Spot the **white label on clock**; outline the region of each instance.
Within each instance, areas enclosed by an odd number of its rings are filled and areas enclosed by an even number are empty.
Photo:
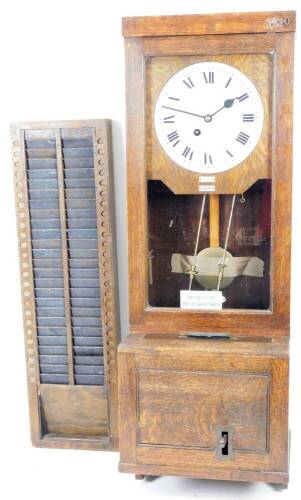
[[[165,153],[178,165],[194,172],[210,174],[227,171],[245,160],[256,146],[261,136],[264,119],[264,112],[261,98],[252,81],[235,67],[217,62],[201,62],[186,67],[173,75],[161,90],[155,106],[155,128],[158,139]]]
[[[180,307],[183,309],[189,309],[212,310],[221,310],[223,302],[225,302],[225,299],[221,291],[200,291],[180,290]]]
[[[215,185],[212,185],[200,184],[198,190],[200,192],[215,192]]]
[[[202,183],[215,183],[215,176],[200,176],[199,178],[199,182]]]

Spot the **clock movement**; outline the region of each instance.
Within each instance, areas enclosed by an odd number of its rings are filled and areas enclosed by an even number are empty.
[[[128,18],[123,19],[126,52],[127,94],[128,225],[129,231],[129,335],[119,346],[120,470],[133,473],[140,478],[146,475],[177,475],[203,478],[288,483],[288,353],[290,296],[291,168],[293,52],[295,12],[262,12],[256,13]]]

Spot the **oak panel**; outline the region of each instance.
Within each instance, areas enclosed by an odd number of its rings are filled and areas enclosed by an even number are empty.
[[[234,339],[230,341],[197,341],[177,338],[169,335],[130,335],[119,347],[120,383],[120,398],[123,417],[120,421],[121,449],[120,469],[126,471],[134,470],[138,473],[153,468],[167,467],[192,477],[204,477],[198,469],[210,468],[213,474],[219,470],[265,471],[272,475],[278,473],[288,473],[288,375],[287,342],[270,339]],[[217,432],[224,427],[233,430],[233,455],[221,460],[217,453]],[[127,389],[123,394],[122,385]]]
[[[266,374],[239,373],[235,372],[227,373],[193,372],[173,370],[162,370],[140,369],[138,373],[138,408],[139,444],[157,445],[215,449],[218,441],[219,430],[231,428],[233,434],[232,443],[233,450],[244,450],[262,452],[267,452],[267,435],[269,378]]]
[[[181,52],[182,45],[188,44],[185,50],[187,54],[189,43],[186,39],[182,42],[180,37],[126,39],[127,67],[127,85],[128,107],[127,119],[128,139],[128,201],[129,253],[129,283],[136,283],[129,289],[130,309],[130,328],[132,332],[168,331],[172,332],[199,331],[203,324],[208,331],[235,330],[241,335],[253,333],[260,336],[265,329],[276,336],[284,332],[288,333],[289,317],[290,242],[291,182],[291,119],[292,105],[291,94],[293,33],[271,33],[263,39],[263,35],[246,36],[242,43],[239,35],[231,45],[235,53],[248,47],[248,53],[260,53],[273,52],[273,77],[271,95],[278,97],[272,104],[272,121],[277,124],[272,136],[271,168],[272,178],[272,234],[271,277],[272,289],[271,306],[269,311],[227,310],[218,315],[210,312],[188,311],[167,308],[149,307],[147,290],[148,278],[148,252],[147,239],[148,233],[146,205],[146,159],[143,153],[147,143],[145,124],[145,108],[144,104],[147,100],[145,89],[146,41],[151,40],[153,44],[152,56],[159,52],[161,56],[175,56]],[[222,54],[219,38],[212,35],[211,45],[207,53],[212,53],[215,44],[219,46],[219,54]]]
[[[231,33],[253,33],[295,31],[295,11],[284,11],[270,12],[231,13],[208,14],[202,15],[169,16],[129,17],[123,18],[122,25],[124,37],[143,37],[182,35],[204,35],[212,33],[218,34]]]
[[[54,434],[66,436],[88,437],[89,436],[108,436],[107,400],[105,392],[102,388],[83,386],[58,386],[43,384],[40,387],[40,407],[43,429],[45,434]],[[62,407],[62,401],[64,401],[64,405]]]

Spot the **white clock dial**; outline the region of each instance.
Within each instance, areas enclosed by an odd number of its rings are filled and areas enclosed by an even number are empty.
[[[157,100],[155,108],[155,127],[157,136],[162,147],[168,156],[177,164],[191,171],[201,173],[216,173],[225,171],[239,164],[249,156],[257,144],[262,132],[264,117],[263,105],[259,94],[256,88],[249,78],[232,66],[216,62],[203,62],[188,66],[173,75],[164,86]]]

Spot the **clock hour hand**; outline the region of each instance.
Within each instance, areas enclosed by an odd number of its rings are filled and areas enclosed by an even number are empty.
[[[201,118],[205,119],[205,116],[191,112],[184,110],[179,109],[163,105],[162,108],[170,110],[187,114]]]
[[[229,108],[232,107],[236,99],[238,99],[237,97],[233,99],[227,99],[224,101],[224,105],[215,112],[209,116],[213,117],[214,116],[223,109],[225,108]]]

